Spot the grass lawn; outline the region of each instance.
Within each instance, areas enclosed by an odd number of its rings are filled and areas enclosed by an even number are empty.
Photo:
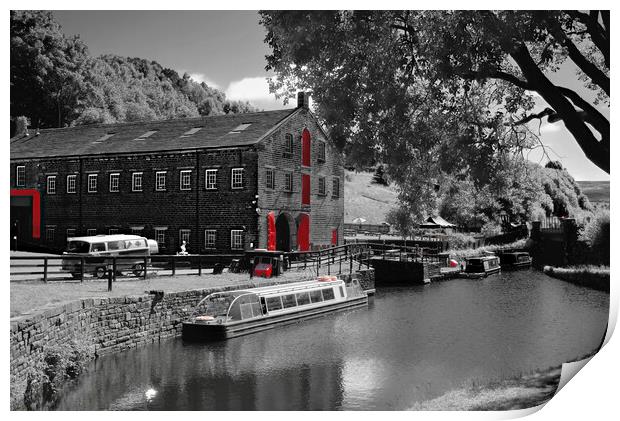
[[[556,367],[526,375],[503,380],[484,385],[473,385],[451,391],[437,398],[416,404],[411,410],[426,411],[443,410],[461,411],[476,410],[496,410],[494,411],[521,409],[537,406],[551,399],[555,393],[560,379],[561,367]]]
[[[344,220],[347,224],[359,217],[365,219],[367,224],[379,224],[385,221],[387,212],[391,209],[397,206],[397,193],[394,186],[385,186],[371,183],[374,174],[371,172],[357,172],[345,170],[344,197],[344,201],[345,215]]]

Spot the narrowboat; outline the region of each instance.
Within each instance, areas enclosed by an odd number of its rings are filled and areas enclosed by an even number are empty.
[[[346,284],[343,280],[331,276],[308,281],[238,290],[217,292],[209,295],[199,302],[190,318],[182,325],[182,338],[189,340],[213,340],[226,339],[257,332],[300,321],[325,315],[330,313],[368,305],[368,295],[355,279]]]
[[[529,267],[532,263],[532,259],[528,252],[522,252],[515,251],[517,252],[502,252],[498,253],[500,259],[500,263],[502,267],[506,269],[510,268],[514,268]]]
[[[463,275],[467,277],[474,278],[487,276],[491,274],[499,272],[501,270],[500,261],[499,257],[495,255],[490,255],[486,256],[483,256],[471,258],[466,259],[466,264],[465,271]]]

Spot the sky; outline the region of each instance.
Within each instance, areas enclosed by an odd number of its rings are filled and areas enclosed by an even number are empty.
[[[66,35],[79,35],[87,44],[92,55],[111,53],[122,56],[138,57],[153,60],[182,74],[188,72],[194,80],[202,81],[225,92],[228,99],[250,101],[253,105],[266,110],[289,108],[295,105],[293,100],[286,106],[269,93],[266,78],[275,75],[265,70],[265,55],[269,54],[269,48],[264,42],[265,30],[259,23],[257,11],[90,11],[53,11]],[[545,119],[540,127],[540,137],[551,159],[560,160],[576,180],[609,180],[609,175],[599,169],[587,159],[570,133],[564,128],[563,123],[548,124]],[[550,77],[555,81],[584,93],[575,81],[574,70],[566,66]],[[546,160],[540,148],[529,153],[528,159],[545,164]],[[609,117],[609,107],[599,105],[599,110]],[[542,108],[547,107],[541,97],[535,101]],[[530,125],[538,133],[538,123]]]

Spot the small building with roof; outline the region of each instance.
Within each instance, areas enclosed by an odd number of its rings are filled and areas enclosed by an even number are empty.
[[[19,134],[11,139],[11,235],[20,249],[36,248],[51,251],[63,251],[68,237],[100,234],[133,233],[157,240],[162,253],[175,253],[184,240],[190,253],[230,252],[267,247],[269,231],[275,229],[277,250],[306,250],[342,243],[344,206],[343,195],[343,158],[308,107],[308,97],[300,92],[297,108],[253,113],[113,124],[100,124],[54,129]]]
[[[451,230],[456,228],[457,226],[447,221],[440,216],[436,216],[430,216],[424,223],[420,224],[420,228],[425,229],[438,229]]]

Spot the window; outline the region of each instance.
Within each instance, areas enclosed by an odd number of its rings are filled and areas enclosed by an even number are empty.
[[[144,226],[132,226],[131,228],[130,226],[131,232],[134,235],[142,235],[142,232],[144,228]]]
[[[133,173],[132,174],[132,191],[137,192],[141,191],[143,190],[142,183],[143,173],[141,172],[135,172]]]
[[[165,171],[160,171],[156,172],[156,181],[155,190],[158,191],[165,191],[166,189],[166,178],[167,172]]]
[[[284,156],[289,157],[291,157],[293,153],[293,144],[294,146],[293,139],[293,135],[289,133],[288,132],[285,136],[284,152]]]
[[[269,311],[279,310],[282,309],[282,303],[280,295],[275,297],[267,297],[266,300],[267,307]]]
[[[181,171],[180,172],[180,190],[191,190],[191,175],[192,171],[190,170],[183,170]]]
[[[234,189],[242,189],[243,187],[243,173],[244,169],[242,168],[234,168],[232,169],[231,178],[231,188]]]
[[[150,137],[151,136],[156,133],[157,133],[157,130],[150,130],[152,131],[148,131],[133,140],[143,140]]]
[[[118,233],[119,229],[117,228],[109,228],[108,233],[109,235],[113,235]]]
[[[205,171],[205,189],[208,190],[213,190],[217,189],[217,169],[208,169],[206,170]]]
[[[66,192],[69,193],[76,193],[76,185],[77,175],[68,175],[66,179]]]
[[[205,231],[205,248],[215,248],[216,236],[216,230],[212,229],[208,229],[206,230]]]
[[[47,179],[47,194],[55,194],[56,192],[56,176],[48,176]]]
[[[241,230],[231,230],[231,249],[243,249],[243,231]]]
[[[95,228],[90,228],[92,229],[87,229],[87,234],[85,235],[89,236],[93,236],[97,235],[97,229]]]
[[[242,131],[246,130],[252,123],[243,123],[233,129],[230,133],[239,133]]]
[[[76,229],[67,229],[66,231],[66,235],[67,239],[74,237],[75,237],[76,233]]]
[[[326,146],[325,142],[318,142],[318,154],[317,161],[320,162],[325,162],[326,158]]]
[[[157,242],[159,247],[164,247],[165,245],[165,236],[167,228],[163,227],[165,228],[155,228],[155,239]]]
[[[295,294],[290,294],[282,296],[282,299],[283,307],[286,308],[296,307],[297,305]]]
[[[100,143],[104,142],[113,136],[116,133],[108,133],[106,134],[94,141],[96,143]]]
[[[310,303],[310,296],[308,292],[304,292],[302,293],[297,293],[296,296],[298,304],[299,305],[305,305]]]
[[[326,188],[325,177],[319,177],[318,182],[318,193],[319,195],[324,196],[326,195]]]
[[[339,198],[340,196],[340,180],[338,177],[334,177],[333,180],[333,184],[332,197],[335,198]]]
[[[314,291],[310,291],[310,296],[312,304],[313,303],[315,303],[323,301],[322,295],[320,290],[312,290]]]
[[[46,241],[49,242],[53,242],[55,239],[55,226],[46,226]]]
[[[202,127],[196,127],[187,131],[180,136],[182,138],[190,137],[202,129]]]
[[[97,192],[97,180],[98,175],[96,174],[89,174],[88,177],[88,192],[91,193]]]
[[[333,288],[325,288],[327,289],[322,289],[323,297],[323,298],[325,301],[334,299],[335,298]]]
[[[17,166],[16,169],[16,186],[19,187],[24,187],[25,185],[25,166]]]
[[[292,192],[293,190],[293,177],[292,173],[285,173],[284,191],[288,192]]]
[[[118,173],[111,173],[109,176],[109,191],[112,192],[119,192],[119,184],[120,174]]]
[[[189,245],[190,241],[191,234],[191,230],[189,229],[180,229],[179,232],[179,240],[181,245],[184,240],[186,243],[186,245]]]
[[[270,168],[267,168],[265,174],[265,187],[269,189],[274,189],[275,187],[274,169]]]

